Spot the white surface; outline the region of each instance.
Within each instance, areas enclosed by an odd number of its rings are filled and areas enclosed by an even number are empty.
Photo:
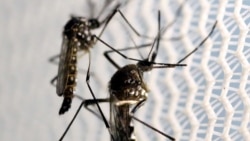
[[[161,49],[157,61],[174,63],[190,51],[206,36],[215,20],[218,19],[218,25],[212,37],[198,51],[185,61],[188,67],[172,69],[154,70],[147,78],[151,91],[147,103],[138,112],[137,117],[173,136],[179,140],[245,140],[250,138],[250,81],[250,64],[250,35],[249,31],[250,21],[250,5],[247,0],[229,1],[218,1],[194,0],[189,0],[183,9],[185,16],[181,16],[179,20],[166,34],[166,38],[182,34],[186,35],[178,42],[169,41],[161,42]],[[55,88],[49,82],[57,74],[57,66],[48,62],[49,57],[58,54],[60,50],[62,29],[71,14],[76,14],[82,16],[89,16],[87,5],[83,1],[51,1],[47,0],[39,1],[18,0],[10,1],[0,1],[0,23],[1,28],[0,39],[1,76],[0,83],[0,141],[7,141],[21,140],[30,141],[54,141],[59,139],[72,117],[80,101],[74,99],[72,109],[63,116],[59,116],[58,111],[63,98],[56,96]],[[161,8],[164,23],[171,21],[175,16],[174,12],[179,3],[174,1],[134,0],[121,9],[138,31],[154,37],[156,33],[156,20],[157,8]],[[78,141],[83,140],[109,140],[109,135],[102,122],[83,108],[81,113],[66,136],[65,141],[70,140]],[[98,78],[90,80],[97,97],[104,97],[108,96],[106,88],[109,80],[115,69],[105,59],[101,53],[108,48],[98,43],[92,53],[92,70]],[[116,16],[102,38],[116,48],[120,48],[133,45],[127,34],[128,30],[121,24],[121,18]],[[139,140],[167,140],[161,136],[139,124],[135,123]],[[85,98],[92,98],[85,84],[85,74],[79,74],[78,93]],[[79,63],[82,69],[87,69],[86,54]],[[138,44],[143,43],[142,39],[138,38],[131,33]],[[125,65],[125,61],[120,57],[116,60]],[[129,54],[133,57],[138,54]]]

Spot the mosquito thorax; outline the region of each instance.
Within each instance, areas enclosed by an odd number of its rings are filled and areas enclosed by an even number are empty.
[[[116,103],[116,105],[130,104],[134,104],[147,99],[147,95],[148,89],[146,85],[143,81],[142,75],[143,77],[143,72],[136,66],[138,65],[131,64],[130,65],[126,65],[126,66],[118,70],[112,77],[109,84],[109,89],[111,96],[114,101],[118,101]]]
[[[66,24],[64,28],[64,30],[63,34],[68,40],[73,41],[73,43],[79,48],[77,49],[83,50],[87,50],[91,47],[93,47],[94,41],[93,37],[92,39],[91,27],[89,27],[90,23],[89,22],[86,18],[80,17],[72,17]]]

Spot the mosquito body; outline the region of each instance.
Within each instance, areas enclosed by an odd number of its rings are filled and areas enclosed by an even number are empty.
[[[143,79],[143,73],[152,70],[155,64],[154,61],[157,55],[159,45],[160,33],[160,12],[159,14],[159,28],[158,34],[153,44],[150,52],[147,59],[141,60],[136,60],[139,62],[136,64],[132,64],[126,65],[121,68],[112,60],[112,64],[117,67],[118,71],[113,75],[109,83],[110,103],[110,125],[114,140],[117,141],[136,141],[134,133],[134,128],[132,122],[133,117],[132,116],[140,106],[142,106],[147,99],[149,91],[146,84]],[[156,47],[155,51],[151,54],[154,45],[156,41]],[[185,64],[177,64],[173,64],[173,66],[185,66]],[[163,68],[171,64],[162,64]],[[174,139],[171,136],[170,139]],[[104,56],[108,56],[107,54]]]
[[[56,88],[56,92],[58,96],[63,96],[64,98],[63,102],[59,111],[59,115],[63,114],[69,110],[71,106],[72,100],[75,95],[75,91],[77,83],[77,52],[82,51],[89,54],[89,66],[90,68],[90,49],[93,47],[97,40],[95,39],[100,37],[105,29],[107,25],[116,13],[118,12],[124,20],[137,36],[145,38],[152,38],[141,34],[137,31],[135,29],[129,22],[119,9],[121,6],[120,2],[114,6],[114,8],[112,11],[104,20],[100,21],[96,18],[88,19],[88,18],[72,16],[70,20],[66,24],[64,28],[63,35],[63,42],[60,55],[59,55],[60,58],[57,76],[51,80],[52,85],[57,80]],[[98,37],[96,35],[92,34],[92,30],[100,28],[103,25],[102,31]],[[180,14],[182,6],[180,6],[176,13],[178,15]],[[87,73],[86,79],[88,87],[90,87],[88,83],[88,79],[89,77]],[[54,57],[49,60],[52,61],[59,56]],[[101,14],[104,10],[104,7],[101,11]],[[128,1],[123,3],[125,4],[130,1]],[[177,20],[175,19],[173,23]],[[144,45],[149,45],[148,43]]]
[[[147,58],[143,60],[139,60],[127,57],[124,58],[131,60],[138,61],[138,64],[130,64],[120,68],[113,59],[111,62],[118,70],[112,77],[109,84],[110,100],[110,125],[114,140],[117,141],[136,141],[134,134],[134,128],[132,123],[132,119],[138,121],[159,133],[163,135],[170,140],[175,140],[174,138],[164,133],[142,121],[133,116],[136,111],[146,102],[149,91],[146,84],[143,79],[143,74],[156,68],[171,68],[179,66],[186,66],[186,64],[179,64],[182,62],[197,50],[199,46],[201,46],[213,32],[215,28],[217,22],[216,21],[210,32],[206,38],[192,51],[175,64],[159,63],[155,63],[154,61],[157,55],[158,50],[159,46],[160,32],[160,27],[159,30],[158,35],[155,41],[156,47],[151,54],[152,48]],[[107,53],[114,52],[113,50],[105,52],[105,55],[109,61],[111,59]]]
[[[96,18],[88,19],[88,18],[72,16],[70,20],[65,24],[63,32],[63,41],[59,57],[60,57],[58,70],[58,74],[55,78],[51,80],[52,85],[56,79],[57,81],[56,88],[56,92],[58,96],[63,96],[64,98],[63,102],[59,111],[59,115],[63,114],[69,110],[71,106],[72,100],[75,94],[77,75],[77,52],[81,51],[89,54],[89,60],[90,58],[90,50],[94,45],[97,42],[92,33],[92,30],[97,29],[104,25],[101,32],[100,37],[107,25],[114,15],[116,11],[120,6],[120,4],[117,4],[109,15],[102,21],[100,21]],[[54,62],[52,61],[59,56],[52,57],[49,61]]]
[[[130,114],[128,113],[131,113],[131,106],[141,102],[146,101],[148,89],[142,78],[143,78],[143,73],[137,65],[131,64],[130,64],[118,70],[113,76],[110,81],[109,89],[110,95],[110,117],[111,131],[115,131],[113,133],[115,140],[126,141],[130,141],[135,140],[133,132],[134,132],[134,128],[131,122],[132,118]]]
[[[61,107],[59,111],[59,115],[63,114],[69,110],[71,106],[72,99],[75,95],[75,91],[77,75],[77,52],[82,51],[89,54],[89,66],[90,64],[90,50],[96,42],[96,35],[92,34],[92,30],[100,28],[101,25],[104,25],[100,34],[98,37],[102,34],[107,25],[116,13],[118,12],[125,21],[129,26],[138,36],[142,36],[146,38],[150,38],[151,37],[144,36],[138,33],[132,26],[118,8],[120,7],[120,4],[117,4],[114,9],[102,22],[97,19],[89,19],[82,17],[78,17],[72,16],[70,20],[66,24],[64,28],[63,35],[63,42],[60,55],[59,54],[60,59],[59,64],[58,74],[55,78],[51,80],[52,85],[57,79],[56,90],[58,96],[65,96]],[[59,56],[56,56],[50,59],[51,62]],[[87,79],[89,78],[87,75]]]
[[[64,28],[63,37],[63,43],[60,55],[60,59],[58,72],[56,88],[56,93],[57,91],[58,96],[64,96],[64,99],[62,105],[60,109],[59,114],[64,114],[70,108],[73,96],[74,96],[75,92],[77,73],[77,53],[79,50],[84,51],[89,51],[90,48],[93,47],[94,41],[91,34],[89,25],[92,25],[94,28],[93,24],[88,20],[84,18],[80,17],[72,17],[65,26]]]
[[[142,60],[128,57],[123,54],[118,50],[115,49],[99,38],[100,37],[95,36],[96,39],[101,42],[112,50],[104,52],[104,54],[108,61],[112,64],[118,69],[116,73],[111,77],[109,84],[109,88],[110,98],[98,98],[83,100],[76,113],[62,136],[60,140],[62,140],[77,116],[82,106],[83,106],[96,115],[100,118],[99,115],[88,108],[89,105],[93,105],[97,103],[101,103],[105,102],[110,104],[110,122],[108,123],[104,121],[108,129],[111,136],[111,141],[136,141],[134,134],[133,119],[141,123],[155,131],[164,136],[170,140],[175,140],[174,138],[166,134],[146,123],[142,121],[134,116],[135,112],[146,102],[149,91],[146,84],[143,79],[144,72],[147,72],[157,68],[172,68],[180,66],[186,66],[186,64],[180,64],[198,49],[209,37],[213,32],[216,26],[216,21],[212,28],[212,29],[205,39],[192,51],[180,60],[175,64],[163,63],[156,63],[155,60],[157,56],[161,34],[161,33],[165,32],[166,28],[160,29],[160,13],[159,11],[158,20],[158,33],[152,45],[149,53],[147,58]],[[108,54],[112,52],[115,52],[122,56],[123,58],[138,62],[135,64],[131,64],[120,67]],[[94,95],[92,91],[90,92]]]

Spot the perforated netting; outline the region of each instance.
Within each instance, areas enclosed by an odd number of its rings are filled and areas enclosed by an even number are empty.
[[[250,139],[250,75],[250,31],[250,2],[246,0],[230,0],[226,1],[208,0],[188,0],[184,4],[183,0],[132,0],[121,8],[122,12],[135,29],[144,35],[155,37],[157,30],[157,11],[160,10],[162,19],[161,26],[166,26],[176,18],[178,19],[173,25],[169,27],[160,43],[160,47],[156,62],[176,63],[197,46],[208,35],[217,18],[218,23],[211,37],[194,53],[183,62],[188,66],[155,70],[144,76],[150,90],[149,96],[144,106],[139,109],[135,116],[167,134],[173,136],[176,140],[189,141],[246,140]],[[73,104],[69,112],[62,116],[57,115],[63,98],[57,96],[55,88],[48,82],[56,75],[58,66],[47,62],[50,57],[59,53],[62,41],[61,34],[64,25],[69,18],[70,14],[89,17],[92,15],[97,16],[104,3],[92,2],[98,6],[94,7],[82,0],[62,2],[48,0],[32,2],[26,0],[23,4],[16,1],[0,1],[0,18],[3,28],[1,36],[1,71],[2,76],[0,94],[0,140],[42,140],[58,140],[72,118],[81,101],[74,98]],[[103,122],[83,108],[64,140],[72,140],[77,141],[84,140],[110,140],[109,134]],[[112,75],[116,70],[101,54],[109,48],[98,42],[91,51],[91,72],[95,75],[91,75],[91,85],[96,96],[100,98],[108,96],[107,86]],[[134,45],[131,38],[139,45],[144,43],[152,42],[152,39],[145,39],[136,36],[117,13],[108,26],[101,38],[116,49]],[[169,140],[134,120],[137,140],[142,141]],[[79,74],[78,81],[77,94],[85,98],[92,98],[85,84],[85,75],[84,71]],[[128,61],[113,53],[112,57],[122,66],[134,62]],[[88,57],[84,54],[79,63],[80,69],[87,70]],[[136,50],[124,53],[130,57],[141,58]],[[100,104],[107,118],[109,114],[108,104]],[[149,49],[141,49],[141,53],[146,57]],[[182,9],[178,17],[175,11],[182,5]],[[170,39],[174,37],[180,37],[176,40]],[[97,35],[101,30],[96,30]]]
[[[175,69],[161,70],[161,73],[152,73],[150,78],[151,98],[152,105],[148,105],[142,108],[145,115],[152,122],[154,126],[160,127],[169,134],[174,136],[178,140],[249,140],[249,85],[250,81],[249,76],[250,71],[249,68],[249,48],[248,44],[249,40],[249,5],[246,1],[199,1],[188,1],[183,8],[183,15],[180,20],[174,26],[173,32],[188,33],[181,41],[166,43],[161,52],[160,56],[164,58],[168,54],[167,60],[173,63],[177,61],[200,43],[203,38],[208,34],[215,19],[219,21],[214,33],[201,48],[185,61],[188,67]],[[149,140],[160,139],[152,135]],[[148,134],[146,132],[141,138]],[[169,35],[174,35],[170,32]]]

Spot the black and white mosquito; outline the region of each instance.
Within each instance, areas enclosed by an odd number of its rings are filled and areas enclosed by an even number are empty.
[[[93,37],[91,31],[91,30],[99,28],[100,26],[104,24],[104,26],[101,32],[101,35],[108,23],[115,13],[113,9],[112,14],[110,14],[102,21],[98,21],[98,19],[89,19],[82,17],[78,17],[72,16],[70,20],[68,21],[64,27],[63,36],[63,41],[61,49],[61,53],[59,55],[52,58],[49,60],[52,62],[58,57],[60,57],[58,72],[57,76],[51,80],[52,85],[56,79],[57,80],[56,87],[56,92],[59,96],[63,96],[64,98],[62,105],[59,111],[60,115],[66,113],[64,112],[68,111],[71,106],[72,98],[74,97],[75,93],[76,82],[77,76],[77,53],[80,51],[89,52],[90,50],[94,45],[96,41]],[[114,8],[116,9],[120,6],[118,5]],[[90,60],[90,56],[89,54],[89,58]]]
[[[88,72],[89,72],[91,56],[90,53],[90,49],[95,45],[96,41],[96,36],[92,34],[92,30],[100,28],[103,24],[103,27],[98,37],[100,37],[104,31],[106,27],[115,14],[118,12],[121,16],[128,24],[135,33],[139,36],[144,36],[137,32],[128,21],[118,8],[121,6],[119,3],[114,6],[114,8],[112,11],[103,21],[99,21],[98,18],[89,19],[81,17],[72,16],[70,20],[66,24],[64,27],[63,36],[63,41],[61,50],[60,54],[56,56],[51,58],[50,61],[52,62],[59,57],[60,57],[59,65],[58,70],[58,74],[51,81],[52,85],[57,80],[56,87],[56,92],[58,96],[63,96],[64,98],[63,102],[59,111],[59,115],[63,114],[69,110],[71,106],[72,100],[75,95],[76,82],[77,78],[77,57],[78,59],[77,52],[82,51],[89,54],[89,63]],[[87,72],[86,81],[89,88],[89,82],[88,84],[89,78],[88,74]]]
[[[106,127],[110,127],[108,129],[111,136],[111,141],[135,141],[134,130],[132,123],[132,119],[139,122],[157,132],[161,134],[170,140],[176,140],[172,137],[146,123],[134,116],[135,112],[146,102],[148,93],[148,89],[146,84],[143,79],[144,72],[147,72],[157,68],[172,68],[182,66],[186,66],[186,64],[181,64],[183,61],[196,51],[197,51],[199,47],[203,45],[204,43],[214,31],[217,22],[215,22],[210,32],[207,36],[194,50],[189,53],[175,64],[164,63],[160,63],[154,62],[157,56],[162,32],[165,32],[166,28],[160,29],[160,11],[158,17],[158,34],[155,39],[152,45],[149,53],[147,58],[142,60],[128,57],[121,53],[121,50],[117,50],[112,47],[98,37],[96,37],[98,40],[108,47],[113,49],[104,53],[106,58],[118,69],[116,73],[111,77],[109,84],[109,88],[110,98],[86,99],[84,98],[75,115],[62,136],[60,140],[62,140],[68,131],[78,114],[82,106],[96,115],[100,118],[99,114],[90,109],[88,106],[98,103],[103,103],[105,102],[110,104],[110,121]],[[137,64],[131,64],[120,67],[108,54],[114,52],[115,52],[122,56],[123,58],[137,62]],[[140,46],[136,48],[145,47],[146,46]],[[134,49],[133,47],[129,49]],[[91,91],[93,94],[94,95],[93,91]]]

